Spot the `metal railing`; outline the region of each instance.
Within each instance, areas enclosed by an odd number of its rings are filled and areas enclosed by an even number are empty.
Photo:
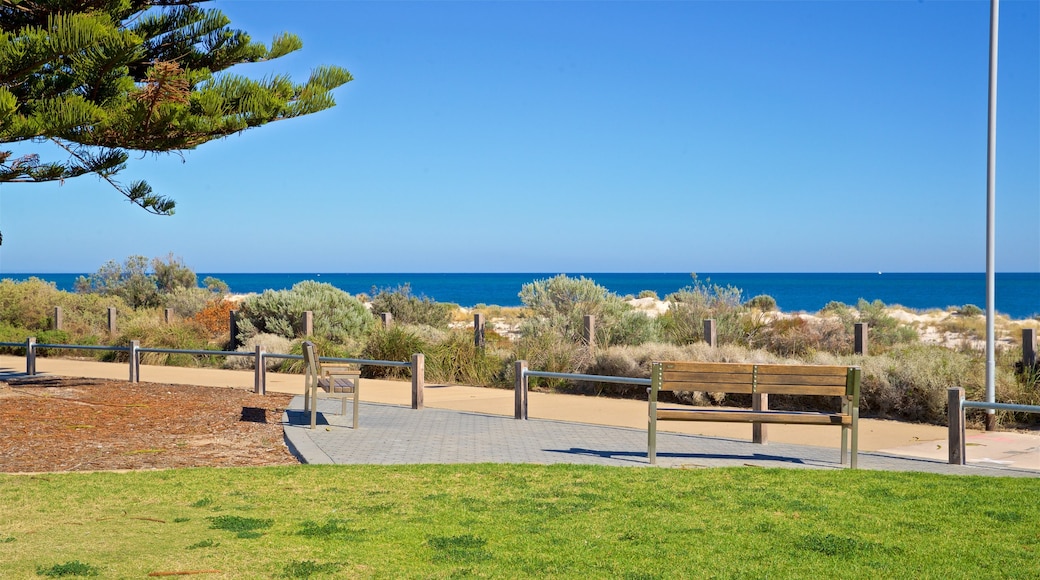
[[[965,409],[969,408],[991,410],[999,410],[1026,413],[1040,414],[1040,406],[1032,405],[1001,403],[995,403],[965,400],[964,389],[960,387],[948,388],[948,436],[949,464],[964,465],[966,461],[966,432]]]
[[[32,376],[37,374],[36,367],[37,349],[85,350],[123,352],[129,353],[129,382],[140,382],[140,353],[180,354],[197,356],[254,357],[254,393],[266,394],[266,359],[304,360],[302,355],[267,353],[261,346],[257,346],[253,352],[241,351],[220,351],[199,349],[141,348],[138,341],[132,341],[130,346],[80,345],[37,343],[35,337],[29,337],[24,343],[16,342],[0,342],[0,347],[24,348],[26,353],[26,374]],[[410,368],[412,372],[412,409],[421,409],[423,405],[424,373],[424,355],[415,353],[409,362],[352,358],[320,357],[318,362],[354,364],[362,366],[376,366]]]
[[[650,378],[625,377],[571,373],[563,373],[531,370],[527,369],[527,361],[521,360],[515,362],[515,374],[514,389],[515,393],[514,418],[528,420],[528,395],[530,378],[550,378],[568,380],[575,380],[591,382],[640,385],[650,387],[652,383]]]

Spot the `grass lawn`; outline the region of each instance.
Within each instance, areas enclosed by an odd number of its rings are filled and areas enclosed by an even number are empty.
[[[84,577],[141,578],[153,573],[196,572],[190,578],[378,578],[521,577],[668,578],[734,577],[943,578],[1036,578],[1040,567],[1040,479],[964,477],[846,470],[828,471],[746,468],[692,470],[483,464],[403,466],[314,466],[21,476],[0,475],[0,578]]]

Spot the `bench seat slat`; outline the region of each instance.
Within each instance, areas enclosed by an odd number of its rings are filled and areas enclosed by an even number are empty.
[[[664,420],[759,423],[808,424],[831,425],[851,425],[851,416],[838,413],[834,414],[807,412],[781,411],[718,410],[680,409],[657,409],[657,419]]]

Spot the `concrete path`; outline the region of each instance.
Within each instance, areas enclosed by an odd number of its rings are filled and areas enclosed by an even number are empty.
[[[338,401],[320,401],[320,427],[312,431],[302,412],[302,397],[296,397],[285,419],[286,441],[302,461],[310,463],[395,463],[462,462],[587,463],[646,467],[646,402],[532,392],[529,399],[529,421],[514,420],[512,390],[449,385],[426,385],[424,410],[411,410],[409,382],[362,379],[360,428],[355,433],[338,413]],[[1040,433],[969,431],[967,442],[968,466],[948,465],[945,427],[864,418],[860,425],[860,468],[961,474],[1040,476]],[[699,467],[733,465],[838,468],[840,430],[831,427],[770,425],[768,446],[750,443],[750,426],[740,424],[663,422],[658,439],[658,465],[677,467]],[[141,381],[252,389],[254,372],[141,365]],[[39,358],[36,371],[45,374],[127,380],[128,364]],[[267,391],[303,395],[303,380],[300,375],[267,373]],[[0,380],[25,375],[25,358],[0,355]]]

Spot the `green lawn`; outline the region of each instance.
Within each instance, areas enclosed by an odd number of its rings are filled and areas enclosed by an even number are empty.
[[[153,572],[221,571],[187,576],[193,578],[415,578],[490,577],[698,578],[703,577],[1036,578],[1040,567],[1040,479],[963,477],[845,470],[827,471],[746,468],[697,470],[484,464],[404,466],[311,466],[253,469],[197,469],[150,472],[0,476],[0,578],[76,577],[76,573],[104,578],[142,578]]]

